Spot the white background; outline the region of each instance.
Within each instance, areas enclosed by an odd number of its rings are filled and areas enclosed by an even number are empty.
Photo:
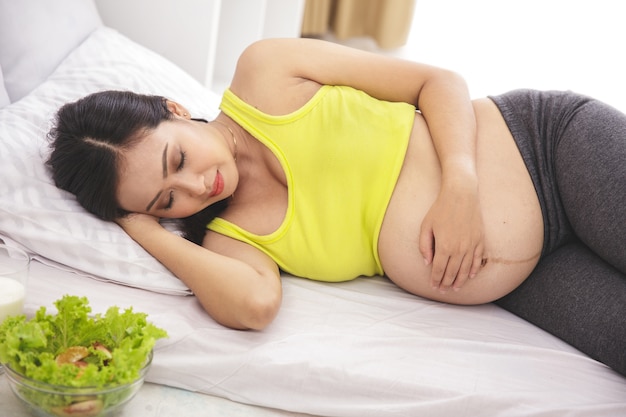
[[[460,72],[467,80],[473,97],[501,93],[514,88],[567,89],[594,96],[626,112],[626,30],[625,15],[621,2],[610,0],[583,1],[579,0],[416,0],[415,16],[407,46],[391,52],[412,59],[446,67]]]

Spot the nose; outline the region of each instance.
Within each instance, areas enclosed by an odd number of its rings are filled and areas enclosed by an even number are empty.
[[[180,183],[179,185],[181,189],[194,196],[199,195],[204,195],[207,191],[207,187],[205,183],[205,179],[204,175],[200,174],[190,174],[186,175],[180,179]]]

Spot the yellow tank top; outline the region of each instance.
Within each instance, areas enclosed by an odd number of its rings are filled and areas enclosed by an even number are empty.
[[[282,270],[294,275],[322,281],[345,281],[361,276],[383,275],[377,248],[378,238],[383,219],[403,162],[415,115],[415,107],[405,103],[394,103],[377,100],[358,90],[342,86],[324,86],[303,107],[292,113],[280,116],[268,115],[249,105],[227,90],[222,99],[221,110],[269,148],[280,162],[286,175],[288,188],[288,206],[284,221],[276,231],[267,235],[253,234],[221,218],[214,219],[207,227],[211,230],[247,243],[261,250],[274,259]]]

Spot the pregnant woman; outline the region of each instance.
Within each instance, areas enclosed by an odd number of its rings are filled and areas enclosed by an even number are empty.
[[[273,320],[281,303],[280,270],[311,279],[339,281],[380,274],[415,295],[454,304],[498,303],[626,375],[626,115],[594,99],[566,92],[517,91],[471,102],[465,82],[454,73],[426,65],[371,54],[315,40],[279,39],[254,43],[241,56],[231,85],[224,95],[219,116],[210,122],[193,118],[183,104],[161,97],[111,91],[96,93],[61,108],[50,135],[53,142],[49,163],[56,185],[73,193],[85,208],[105,220],[114,221],[193,290],[207,312],[219,322],[232,328],[261,329]],[[188,240],[161,227],[160,218],[182,219]]]

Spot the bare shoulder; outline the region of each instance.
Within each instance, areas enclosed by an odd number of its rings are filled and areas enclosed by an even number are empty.
[[[310,39],[294,38],[276,38],[274,39],[265,39],[254,42],[247,47],[239,57],[235,76],[240,75],[244,76],[260,74],[264,76],[275,74],[282,77],[286,74],[292,74],[298,62],[298,54],[312,48],[320,41]]]
[[[245,102],[268,114],[277,115],[287,114],[299,108],[310,99],[322,85],[308,78],[300,76],[298,70],[298,60],[293,51],[298,49],[298,45],[304,47],[302,39],[268,39],[256,42],[246,48],[240,57],[237,66],[230,88],[232,92]]]

